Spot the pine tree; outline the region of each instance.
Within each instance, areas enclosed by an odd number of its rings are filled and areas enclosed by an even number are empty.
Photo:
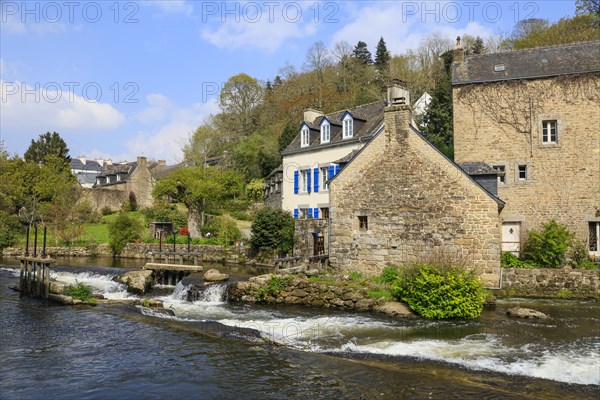
[[[391,57],[383,37],[381,37],[376,48],[375,63],[374,63],[377,70],[381,73],[386,73],[389,69],[389,65]]]
[[[484,54],[486,51],[483,40],[481,37],[477,36],[477,37],[473,45],[471,50],[473,54]]]
[[[353,57],[360,60],[363,64],[373,64],[372,56],[370,52],[367,47],[366,43],[362,41],[359,41],[355,47],[353,51],[352,57]]]
[[[64,141],[56,131],[52,133],[48,132],[40,136],[37,141],[32,140],[30,145],[24,154],[24,158],[27,162],[44,163],[47,156],[54,155],[64,160],[66,164],[70,163],[71,159],[69,155],[69,149]]]

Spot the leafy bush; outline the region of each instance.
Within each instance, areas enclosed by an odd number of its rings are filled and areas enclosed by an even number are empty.
[[[543,225],[543,230],[540,232],[533,230],[529,232],[529,238],[526,243],[524,249],[525,260],[531,261],[535,264],[545,267],[556,268],[564,264],[566,251],[571,245],[574,238],[574,234],[568,230],[566,226],[558,223],[554,220]]]
[[[222,245],[228,246],[232,244],[236,241],[242,238],[241,232],[237,226],[235,220],[230,217],[226,216],[220,216],[216,221],[214,225],[217,230],[218,240],[219,238]]]
[[[251,215],[246,212],[238,211],[233,211],[229,214],[233,217],[238,220],[245,221],[251,221],[252,219]]]
[[[586,242],[582,241],[574,241],[571,248],[569,253],[570,259],[570,263],[574,268],[583,269],[588,269],[591,270],[600,268],[590,260],[590,258]]]
[[[21,225],[17,216],[15,215],[10,215],[3,211],[0,211],[0,250],[6,247],[8,247],[16,243],[17,237],[21,230]]]
[[[187,214],[178,210],[176,206],[165,203],[158,202],[154,207],[143,209],[142,212],[148,222],[152,222],[156,221],[163,222],[169,222],[173,223],[173,229],[178,230],[183,227],[187,227]]]
[[[248,183],[245,188],[245,192],[246,196],[250,201],[255,202],[259,202],[263,199],[264,191],[264,179],[254,179]]]
[[[386,284],[390,285],[394,283],[399,277],[400,276],[399,269],[397,266],[386,266],[378,278],[376,278],[377,281]]]
[[[293,247],[294,225],[294,220],[290,213],[282,210],[269,207],[265,207],[257,212],[254,220],[252,224],[252,237],[250,241],[252,248],[256,250],[269,252],[276,251],[280,253],[287,253],[291,251]]]
[[[64,290],[64,294],[73,298],[78,299],[84,301],[88,301],[92,300],[92,288],[85,284],[76,281],[76,284],[67,286]]]
[[[476,277],[473,271],[469,271],[462,267],[440,267],[429,264],[414,264],[402,270],[400,278],[392,285],[395,296],[409,305],[412,310],[425,318],[432,319],[461,318],[477,318],[481,313],[485,296],[482,284]]]
[[[114,255],[120,254],[127,243],[135,241],[141,237],[142,228],[138,220],[129,216],[129,215],[123,212],[119,212],[115,219],[109,224],[109,245]]]
[[[114,213],[113,212],[110,207],[106,206],[102,208],[100,212],[102,215],[103,216],[109,215]]]
[[[539,266],[531,262],[520,260],[517,256],[510,252],[503,252],[501,256],[501,268],[538,268]]]

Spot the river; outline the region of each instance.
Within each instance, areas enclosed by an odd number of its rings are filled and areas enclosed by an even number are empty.
[[[64,307],[21,296],[9,288],[18,281],[14,260],[4,259],[0,268],[0,399],[284,399],[453,399],[476,398],[503,399],[560,399],[598,398],[600,394],[600,306],[599,302],[583,301],[514,299],[499,301],[496,310],[485,312],[474,321],[400,321],[379,315],[283,306],[235,306],[224,301],[225,286],[213,286],[196,302],[185,302],[185,288],[180,286],[157,291],[151,295],[161,299],[174,316],[138,306]],[[63,262],[54,269],[53,277],[64,282],[83,282],[92,286],[95,292],[114,299],[134,297],[126,292],[124,286],[111,281],[112,277],[133,264],[111,265],[101,261],[80,261],[76,264]],[[551,315],[549,320],[518,320],[505,317],[506,309],[517,305],[536,309]],[[244,268],[218,266],[222,270],[242,279],[249,274]],[[268,344],[264,337],[278,344]]]

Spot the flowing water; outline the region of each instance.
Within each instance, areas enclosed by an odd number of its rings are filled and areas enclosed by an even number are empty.
[[[600,398],[600,306],[597,302],[521,299],[501,301],[495,311],[485,311],[479,319],[472,321],[400,321],[374,314],[360,314],[295,307],[239,306],[226,303],[226,285],[211,285],[199,294],[198,300],[188,303],[188,288],[181,285],[161,290],[152,295],[163,300],[167,312],[132,306],[63,307],[20,296],[8,287],[17,283],[17,271],[5,261],[0,271],[0,398],[13,399],[48,398],[82,399],[89,398],[186,398],[218,399],[261,398],[351,398],[403,399],[522,398],[538,399]],[[78,265],[54,268],[53,278],[67,283],[84,282],[108,299],[136,298],[111,279],[123,268]],[[552,316],[547,320],[516,320],[505,317],[506,309],[517,305],[537,309]],[[241,267],[219,268],[240,275],[245,273]]]

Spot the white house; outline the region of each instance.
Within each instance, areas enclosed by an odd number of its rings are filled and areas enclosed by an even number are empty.
[[[304,120],[299,129],[299,134],[282,153],[283,159],[283,175],[282,208],[293,213],[295,218],[329,218],[329,189],[327,181],[331,178],[378,132],[383,129],[383,117],[384,101],[379,101],[350,109],[342,110],[325,115],[315,109],[308,109],[304,114]]]

